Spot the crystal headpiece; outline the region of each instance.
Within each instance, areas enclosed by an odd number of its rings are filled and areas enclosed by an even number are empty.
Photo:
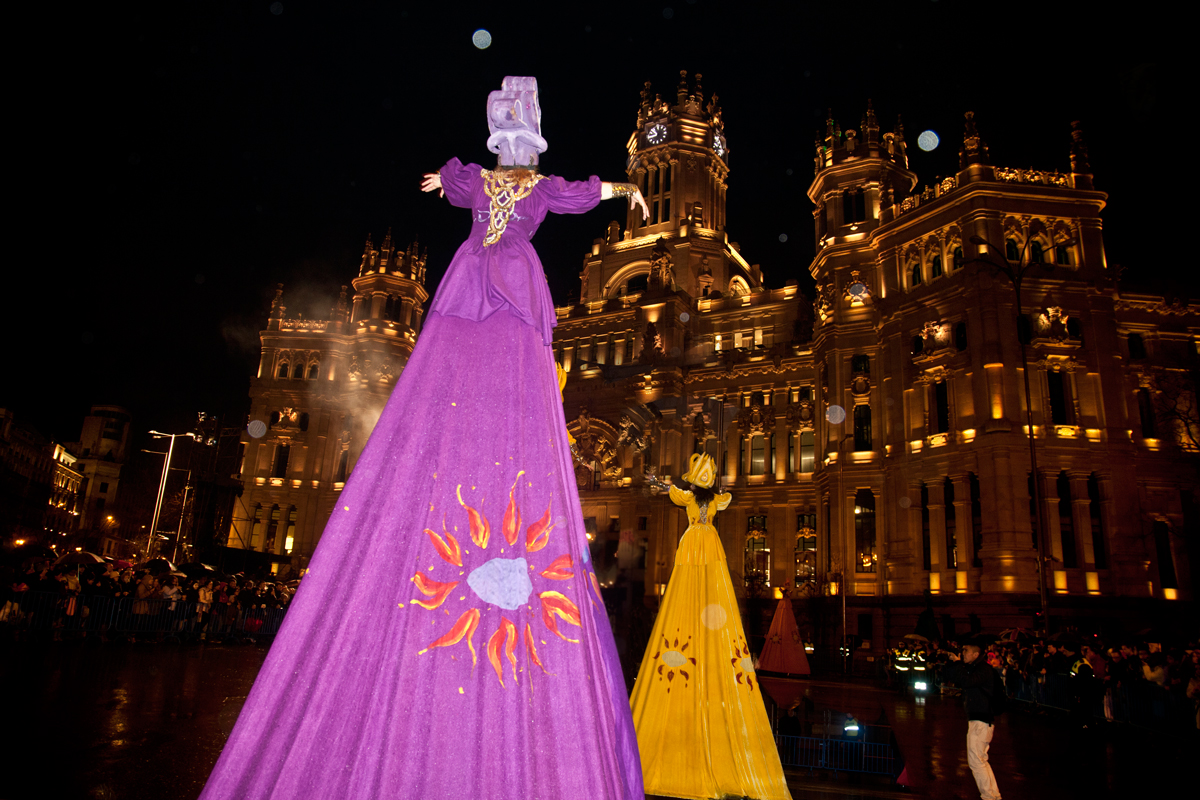
[[[506,167],[535,167],[538,163],[538,154],[548,150],[548,144],[541,135],[540,122],[540,107],[538,101],[536,77],[506,76],[503,81],[501,90],[489,93],[487,112],[490,135],[487,144],[489,150],[498,154],[500,165]]]

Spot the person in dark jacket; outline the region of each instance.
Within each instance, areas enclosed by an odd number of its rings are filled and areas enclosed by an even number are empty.
[[[980,647],[975,644],[965,644],[962,649],[962,655],[949,654],[951,661],[943,671],[944,679],[954,683],[962,689],[968,720],[967,749],[969,766],[975,779],[982,800],[1000,800],[1001,796],[993,771],[988,761],[988,753],[994,730],[994,719],[991,694],[999,683],[993,670],[982,656]]]

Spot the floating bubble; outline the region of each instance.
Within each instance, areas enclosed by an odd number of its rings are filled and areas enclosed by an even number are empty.
[[[717,630],[723,627],[727,621],[728,615],[724,608],[717,604],[710,604],[703,609],[701,613],[701,620],[704,625],[711,630]]]
[[[894,405],[894,399],[890,397],[889,397],[887,398],[886,399],[886,405],[890,407]]]
[[[247,427],[247,431],[252,438],[261,438],[267,431],[267,424],[261,420],[252,420]]]
[[[665,7],[662,12],[663,17],[667,19],[671,19],[674,15],[674,10],[670,7]]]
[[[911,507],[912,503],[910,499],[906,496],[899,498],[898,505],[899,503],[900,507],[906,509]]]
[[[792,176],[794,172],[793,168],[789,168],[785,170],[785,174],[788,176]]]
[[[788,238],[787,234],[783,233],[785,234],[780,234],[778,238],[781,243],[783,243],[787,242]]]
[[[826,415],[827,421],[833,424],[839,424],[843,422],[847,416],[844,408],[838,405],[832,405],[827,408]]]
[[[479,49],[487,49],[492,43],[492,35],[485,29],[477,29],[472,36],[472,41],[475,47]]]
[[[681,352],[679,347],[672,347],[669,353],[670,357],[674,358],[679,356]]]
[[[918,135],[918,145],[920,149],[927,152],[932,151],[938,147],[940,140],[936,133],[931,130],[927,130]]]
[[[689,321],[690,317],[689,312],[682,312],[679,316],[680,321],[685,323]]]
[[[198,285],[203,284],[206,280],[205,276],[201,273],[197,273],[194,277],[194,282]]]
[[[280,2],[273,2],[270,7],[270,12],[274,15],[281,15],[283,12],[283,4]]]

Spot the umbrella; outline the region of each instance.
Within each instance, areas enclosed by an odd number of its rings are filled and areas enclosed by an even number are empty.
[[[200,578],[206,577],[211,578],[216,576],[218,572],[213,566],[199,562],[191,562],[177,566],[177,570],[191,577]]]
[[[71,565],[78,565],[87,566],[105,562],[103,558],[93,553],[85,551],[69,552],[61,556],[54,562],[54,566]]]
[[[140,568],[156,576],[165,573],[175,572],[177,567],[165,558],[160,557],[151,560],[141,565]]]
[[[928,638],[922,635],[914,633],[904,635],[904,639],[920,641],[925,642],[929,642]]]
[[[118,569],[124,569],[132,567],[132,563],[126,560],[107,557],[106,560],[110,562],[112,566]]]
[[[1003,640],[1015,642],[1026,639],[1032,638],[1031,632],[1023,628],[1012,628],[1001,631],[997,638]]]

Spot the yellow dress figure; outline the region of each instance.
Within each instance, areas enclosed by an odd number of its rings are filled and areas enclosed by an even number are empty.
[[[710,456],[692,455],[689,472],[681,477],[693,486],[691,492],[670,486],[669,499],[687,510],[689,525],[678,545],[675,564],[630,700],[642,763],[646,794],[689,799],[748,797],[757,800],[791,800],[744,632],[721,541],[712,523],[717,511],[726,509],[732,499],[730,493],[714,494],[715,466]]]

